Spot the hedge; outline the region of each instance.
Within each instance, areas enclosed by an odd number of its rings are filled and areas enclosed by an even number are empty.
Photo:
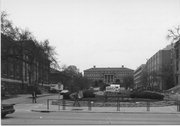
[[[138,98],[151,99],[163,100],[164,96],[164,95],[159,94],[159,93],[147,91],[144,91],[140,92],[132,92],[130,95],[131,98]]]
[[[83,98],[95,98],[95,95],[93,91],[89,90],[84,90],[83,93]]]

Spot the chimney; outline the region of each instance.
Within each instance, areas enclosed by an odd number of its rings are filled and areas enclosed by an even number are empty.
[[[122,68],[124,68],[124,65],[122,65]]]
[[[96,68],[95,64],[93,67],[94,68]]]

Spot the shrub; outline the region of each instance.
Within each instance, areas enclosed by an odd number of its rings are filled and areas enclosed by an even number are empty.
[[[35,92],[36,90],[36,94],[42,94],[41,90],[38,88],[36,88]]]
[[[132,98],[138,98],[151,99],[163,100],[164,96],[165,95],[162,95],[156,92],[144,91],[140,92],[132,92],[130,96]]]
[[[70,99],[70,96],[71,92],[69,92],[61,94],[63,95],[63,99]]]
[[[40,91],[39,87],[29,86],[27,89],[28,93],[30,93],[31,94],[34,90],[36,93],[37,94],[42,94],[41,89]]]
[[[95,98],[95,95],[93,91],[89,90],[85,90],[84,92],[83,90],[83,98]]]
[[[59,92],[55,89],[53,89],[48,91],[51,93],[57,93]]]

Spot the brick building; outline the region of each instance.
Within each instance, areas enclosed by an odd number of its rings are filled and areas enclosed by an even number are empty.
[[[127,68],[124,67],[124,66],[117,68],[107,67],[109,68],[97,68],[94,66],[95,67],[85,70],[84,71],[84,76],[94,81],[102,81],[103,83],[110,84],[114,83],[123,84],[123,81],[125,77],[129,76],[133,76],[133,74],[134,70]]]
[[[50,62],[48,58],[47,54],[44,53],[42,49],[35,44],[32,40],[24,41],[15,41],[11,39],[11,38],[1,34],[1,85],[5,87],[7,93],[13,93],[13,94],[17,93],[26,92],[27,87],[30,86],[34,86],[34,85],[38,86],[39,83],[48,83],[49,74]]]

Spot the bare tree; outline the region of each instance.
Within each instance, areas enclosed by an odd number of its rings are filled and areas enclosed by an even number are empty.
[[[35,39],[35,38],[31,32],[26,28],[27,29],[21,29],[16,27],[15,30],[16,34],[15,38],[16,36],[16,40],[22,41],[25,40],[34,40],[32,41],[37,42]]]
[[[63,71],[68,74],[72,77],[78,76],[81,75],[78,68],[76,66],[72,65],[69,66]]]
[[[4,11],[2,11],[1,14],[1,33],[4,33],[2,34],[12,37],[10,38],[14,38],[14,30],[12,21],[8,20],[7,16],[8,18],[8,14]]]
[[[26,28],[27,29],[22,29],[15,26],[13,26],[12,20],[11,22],[8,18],[8,14],[4,11],[2,11],[1,14],[1,33],[10,37],[14,40],[18,41],[29,40],[35,40],[35,38],[30,31]]]
[[[177,41],[180,40],[180,25],[179,25],[173,29],[169,29],[168,32],[167,39],[171,39],[172,43]]]
[[[133,88],[134,82],[133,76],[127,76],[123,78],[125,88],[128,89],[129,88]]]
[[[30,31],[26,28],[27,29],[22,29],[13,25],[13,24],[8,18],[7,19],[8,15],[5,11],[2,11],[1,14],[1,34],[5,35],[9,37],[15,41],[13,42],[19,42],[21,46],[21,54],[18,54],[22,57],[23,57],[24,53],[27,53],[28,57],[28,61],[24,60],[23,58],[20,59],[24,61],[24,62],[28,62],[30,66],[30,69],[28,70],[29,74],[30,81],[34,73],[33,72],[34,67],[36,68],[38,67],[36,62],[41,62],[41,59],[43,62],[43,58],[48,58],[51,64],[51,66],[53,66],[60,69],[59,64],[58,66],[57,58],[55,57],[57,54],[54,47],[50,46],[49,41],[50,40],[46,40],[42,42],[38,42]],[[27,48],[26,50],[24,47],[25,45],[29,46],[25,48]],[[35,63],[35,67],[34,65]]]
[[[51,46],[50,47],[49,40],[47,39],[42,42],[40,42],[40,46],[42,47],[44,51],[48,56],[48,57],[51,62],[51,64],[50,64],[52,68],[54,68],[60,70],[60,67],[57,60],[56,56],[57,54],[55,50],[55,47]]]

